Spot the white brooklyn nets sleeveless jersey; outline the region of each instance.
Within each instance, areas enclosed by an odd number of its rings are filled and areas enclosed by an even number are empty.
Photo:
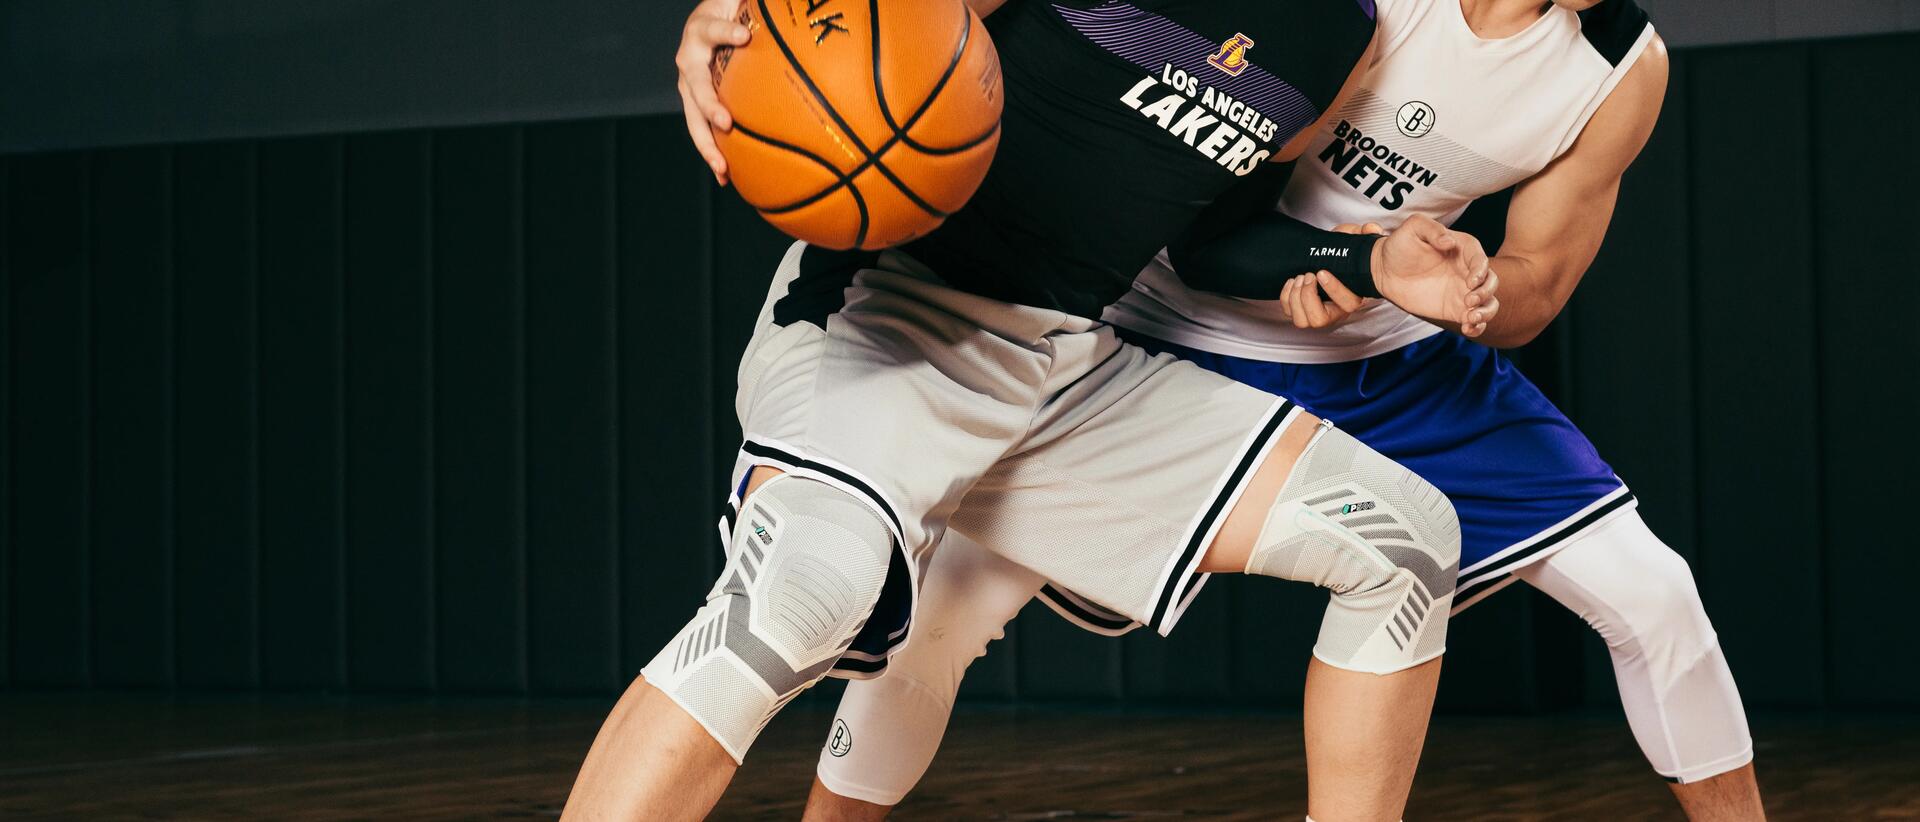
[[[1551,4],[1539,20],[1513,36],[1495,40],[1480,39],[1467,25],[1459,0],[1378,0],[1378,54],[1351,99],[1298,162],[1278,207],[1283,213],[1321,228],[1376,221],[1390,230],[1415,213],[1449,224],[1476,198],[1510,187],[1532,176],[1569,149],[1590,118],[1650,43],[1654,30],[1643,12],[1629,0],[1608,0],[1578,13]],[[1105,313],[1108,320],[1120,326],[1198,350],[1274,362],[1325,363],[1363,359],[1425,338],[1441,330],[1383,301],[1373,300],[1342,323],[1329,329],[1296,329],[1280,315],[1278,302],[1243,300],[1190,290],[1177,279],[1163,253],[1144,271],[1129,294]]]

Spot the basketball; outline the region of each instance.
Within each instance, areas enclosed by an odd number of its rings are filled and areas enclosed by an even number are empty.
[[[718,98],[733,114],[734,128],[715,135],[739,194],[772,224],[795,237],[823,247],[877,249],[896,245],[929,232],[967,201],[982,181],[998,143],[1002,96],[999,61],[982,21],[960,0],[745,0],[739,18],[752,34],[747,46],[719,51],[714,57]]]

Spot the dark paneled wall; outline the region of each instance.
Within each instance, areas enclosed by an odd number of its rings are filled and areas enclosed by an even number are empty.
[[[0,162],[5,453],[0,680],[13,687],[160,687],[611,694],[692,611],[718,564],[712,524],[737,431],[731,417],[732,369],[784,241],[704,175],[673,117],[657,117],[9,156]],[[1915,490],[1920,345],[1897,313],[1920,298],[1920,277],[1899,243],[1920,171],[1876,152],[1917,132],[1920,84],[1911,37],[1680,52],[1664,124],[1628,179],[1610,240],[1570,311],[1519,360],[1576,417],[1640,496],[1647,521],[1691,561],[1751,705],[1920,707],[1920,657],[1889,652],[1884,631],[1904,610],[1886,581],[1920,577],[1915,538],[1885,526]],[[1321,598],[1273,580],[1217,580],[1171,640],[1093,638],[1043,614],[1025,617],[968,680],[968,694],[985,697],[1295,702]],[[1492,597],[1458,621],[1442,699],[1454,709],[1533,709],[1613,699],[1605,653],[1572,616],[1527,590]]]
[[[15,152],[656,114],[677,109],[672,56],[691,0],[310,0],[297,3],[204,0],[128,3],[117,0],[64,0],[56,3],[0,2],[0,151]],[[1668,42],[1682,47],[1920,30],[1920,5],[1908,0],[1642,0]]]

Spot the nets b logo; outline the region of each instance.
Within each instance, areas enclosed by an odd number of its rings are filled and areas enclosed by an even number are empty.
[[[1432,107],[1421,101],[1411,101],[1402,106],[1397,112],[1396,119],[1399,130],[1409,138],[1419,138],[1429,133],[1435,125],[1436,115]]]
[[[1222,45],[1217,52],[1208,57],[1208,63],[1230,76],[1239,76],[1249,64],[1245,53],[1255,45],[1252,39],[1241,33],[1237,33]]]
[[[828,744],[828,752],[835,757],[843,757],[850,751],[852,743],[850,730],[844,720],[836,719]]]

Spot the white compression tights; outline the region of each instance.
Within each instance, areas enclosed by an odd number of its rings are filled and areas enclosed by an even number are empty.
[[[1741,767],[1752,760],[1752,744],[1740,696],[1686,562],[1657,538],[1635,511],[1627,511],[1544,560],[1517,570],[1514,574],[1580,615],[1600,634],[1609,649],[1623,706],[1633,733],[1655,771],[1672,780],[1691,783]]]
[[[1685,562],[1654,536],[1635,511],[1628,511],[1516,574],[1593,624],[1609,647],[1630,726],[1655,771],[1671,779],[1690,783],[1737,768],[1752,760],[1752,746],[1740,698]],[[840,705],[833,733],[845,737],[822,751],[817,774],[827,788],[840,795],[884,805],[898,804],[924,774],[939,746],[963,672],[1045,583],[1040,577],[951,532],[935,555],[925,580],[912,640],[877,680],[851,682]]]

